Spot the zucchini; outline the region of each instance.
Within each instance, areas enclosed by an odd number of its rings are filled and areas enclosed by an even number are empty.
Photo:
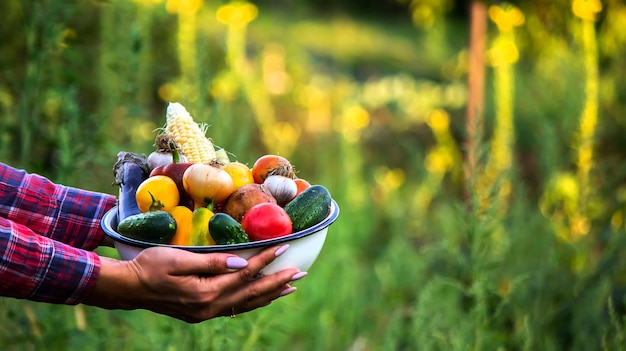
[[[319,223],[329,215],[332,199],[329,191],[323,185],[312,185],[306,189],[283,207],[292,221],[293,232],[301,231]]]
[[[134,215],[127,217],[119,223],[117,229],[119,233],[129,238],[149,242],[161,244],[166,244],[172,239],[176,232],[176,221],[168,212],[160,211],[151,211]]]
[[[208,246],[215,245],[215,242],[210,233],[209,228],[209,221],[214,215],[213,211],[212,211],[206,207],[199,207],[193,211],[192,216],[192,225],[190,237],[190,245],[195,246]]]
[[[209,230],[216,243],[220,245],[231,244],[236,244],[249,242],[249,238],[239,222],[229,215],[225,213],[215,213],[213,217],[209,221]]]

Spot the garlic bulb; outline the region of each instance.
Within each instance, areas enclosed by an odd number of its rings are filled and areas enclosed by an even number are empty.
[[[150,170],[152,170],[157,167],[167,165],[172,163],[187,163],[187,159],[185,155],[179,154],[177,162],[174,162],[174,155],[170,152],[154,151],[149,154],[148,159],[148,166]]]
[[[293,199],[296,195],[297,191],[297,186],[294,180],[285,176],[279,175],[270,175],[262,182],[276,200],[278,205],[283,206]]]

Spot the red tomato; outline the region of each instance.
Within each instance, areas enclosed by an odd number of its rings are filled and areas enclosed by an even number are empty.
[[[293,179],[295,176],[294,169],[289,160],[281,156],[275,155],[264,155],[256,160],[251,170],[253,177],[255,183],[262,184],[267,176],[272,175],[281,175]]]
[[[292,233],[292,223],[289,216],[282,207],[274,203],[265,202],[252,206],[246,213],[243,218],[241,223],[242,227],[249,237],[250,241],[255,241],[269,239],[284,236]]]

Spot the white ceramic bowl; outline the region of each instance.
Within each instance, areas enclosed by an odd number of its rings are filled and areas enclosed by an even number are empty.
[[[116,230],[118,224],[117,207],[113,208],[106,213],[102,219],[101,224],[105,233],[114,240],[115,246],[121,258],[125,260],[131,260],[147,247],[156,246],[174,247],[198,253],[226,252],[235,254],[246,259],[256,254],[266,247],[285,244],[291,245],[288,250],[260,272],[261,275],[268,275],[289,268],[296,268],[306,272],[316,260],[325,242],[329,226],[338,218],[339,210],[337,203],[333,200],[329,214],[324,220],[310,228],[281,237],[277,238],[240,244],[228,245],[198,246],[183,246],[158,244],[132,239],[119,234]]]

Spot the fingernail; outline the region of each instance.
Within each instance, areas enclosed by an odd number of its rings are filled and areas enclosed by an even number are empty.
[[[275,251],[275,257],[279,257],[281,255],[289,248],[289,244],[285,244]]]
[[[298,289],[295,287],[290,287],[285,289],[280,293],[281,298],[283,296],[284,296],[288,295],[292,293]]]
[[[292,282],[298,280],[302,278],[308,274],[308,272],[299,272],[295,274],[294,274],[291,279]]]
[[[238,269],[246,267],[248,263],[246,259],[240,258],[242,257],[231,256],[226,259],[226,266],[231,269]]]

